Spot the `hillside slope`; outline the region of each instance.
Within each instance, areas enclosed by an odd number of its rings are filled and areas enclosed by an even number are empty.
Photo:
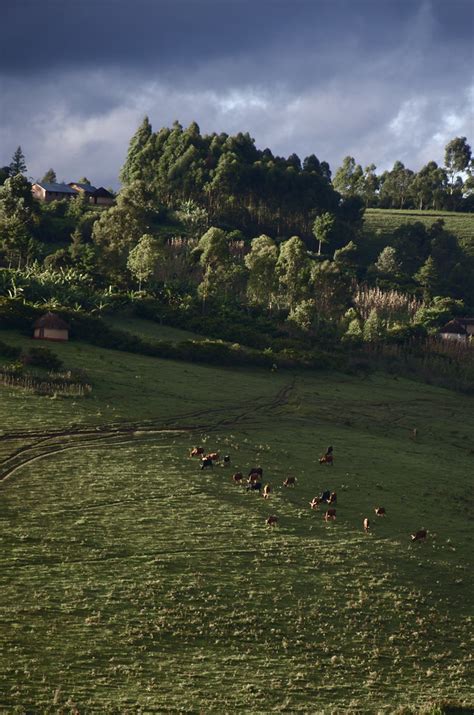
[[[431,702],[473,705],[468,673],[472,542],[472,514],[468,508],[473,461],[474,399],[405,380],[380,376],[363,379],[343,375],[220,369],[132,355],[73,342],[53,347],[68,366],[84,366],[94,387],[90,398],[54,399],[0,387],[1,568],[4,596],[0,610],[2,643],[0,709],[19,712],[78,707],[79,712],[334,712],[394,712],[402,706],[418,713]],[[232,484],[231,473],[260,463],[273,490],[269,501]],[[203,472],[187,454],[195,443],[231,456],[231,466]],[[307,501],[325,489],[338,491],[337,520],[326,524],[320,511],[310,511]],[[337,456],[333,468],[318,465],[318,456],[331,443]],[[427,528],[428,542],[410,544],[410,531]],[[28,339],[2,330],[2,339],[19,343]],[[388,517],[376,520],[372,508],[385,505]],[[294,490],[281,484],[288,474],[298,478]],[[265,518],[276,513],[279,526],[266,528]],[[372,533],[363,534],[362,519],[371,517]]]

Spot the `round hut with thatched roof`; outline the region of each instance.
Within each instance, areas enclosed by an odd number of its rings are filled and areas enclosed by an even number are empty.
[[[69,325],[56,314],[51,312],[48,312],[37,320],[34,324],[34,339],[40,339],[56,341],[67,341],[69,336]]]

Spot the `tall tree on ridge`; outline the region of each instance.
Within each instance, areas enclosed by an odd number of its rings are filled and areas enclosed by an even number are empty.
[[[12,160],[9,166],[10,172],[10,176],[15,176],[18,174],[25,174],[27,168],[24,155],[20,145],[19,145],[13,155]]]
[[[129,184],[130,182],[141,178],[140,155],[150,139],[152,135],[152,128],[148,116],[145,117],[130,141],[126,159],[120,173],[120,179],[123,184]]]
[[[41,183],[47,183],[51,184],[57,182],[57,177],[55,172],[54,169],[50,168],[41,179]]]

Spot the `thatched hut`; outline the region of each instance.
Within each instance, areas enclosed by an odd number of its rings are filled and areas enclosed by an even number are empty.
[[[34,324],[34,338],[55,341],[67,341],[69,336],[69,325],[56,314],[51,312],[48,312],[37,320]]]

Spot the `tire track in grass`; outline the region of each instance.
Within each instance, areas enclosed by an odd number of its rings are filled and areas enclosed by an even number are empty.
[[[41,438],[31,444],[19,448],[11,455],[0,462],[0,483],[5,481],[13,475],[17,470],[26,465],[53,454],[86,445],[94,445],[101,446],[97,443],[116,438],[116,443],[123,443],[135,433],[150,434],[190,433],[205,430],[209,432],[234,425],[252,419],[256,413],[266,410],[272,411],[287,404],[295,385],[295,377],[290,383],[283,386],[270,401],[258,403],[258,398],[241,404],[237,413],[210,424],[187,426],[169,426],[181,420],[230,411],[227,407],[208,410],[200,410],[182,415],[164,422],[159,428],[155,423],[146,422],[114,427],[109,425],[98,426],[94,429],[88,428],[82,428],[44,432],[18,432],[0,436],[0,441],[16,440],[36,436]],[[75,440],[71,443],[47,444],[59,438],[67,438]],[[31,454],[42,448],[46,448],[44,452]]]

